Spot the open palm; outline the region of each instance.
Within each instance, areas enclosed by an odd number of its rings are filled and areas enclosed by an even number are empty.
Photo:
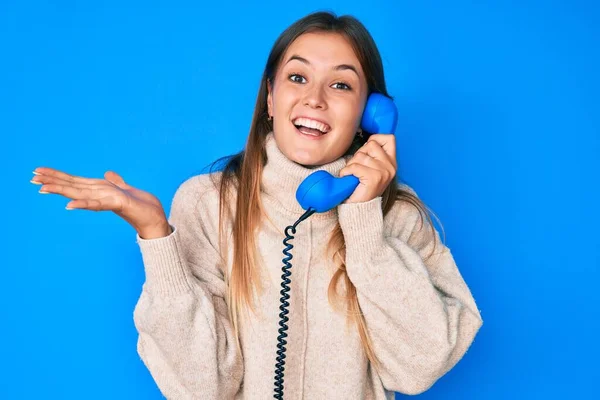
[[[72,199],[67,205],[67,209],[85,209],[95,211],[112,211],[128,222],[138,231],[154,228],[166,224],[166,217],[163,207],[158,198],[151,194],[136,188],[126,183],[122,177],[113,171],[107,171],[102,179],[88,178],[71,175],[55,169],[46,167],[39,167],[34,170],[35,177],[30,181],[35,184],[41,184],[40,193],[54,193]]]

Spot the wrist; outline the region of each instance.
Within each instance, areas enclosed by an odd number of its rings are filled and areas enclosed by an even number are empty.
[[[154,239],[161,238],[171,235],[172,231],[171,227],[167,220],[155,226],[141,229],[138,229],[137,232],[140,237],[145,240],[149,240]]]

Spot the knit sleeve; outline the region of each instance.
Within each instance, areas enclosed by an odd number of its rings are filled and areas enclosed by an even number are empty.
[[[208,214],[213,208],[204,205],[199,199],[207,197],[206,190],[200,183],[200,175],[185,181],[177,190],[173,199],[169,219],[173,232],[167,237],[146,240],[136,236],[143,260],[146,279],[134,311],[134,321],[138,334],[137,351],[163,395],[169,399],[216,399],[233,398],[240,388],[243,377],[243,363],[228,315],[225,299],[226,287],[220,265],[220,256],[214,241],[215,232]]]
[[[406,394],[418,394],[427,390],[462,358],[472,343],[483,322],[474,300],[454,261],[450,249],[440,242],[438,232],[434,231],[438,241],[434,255],[427,259],[434,245],[434,236],[426,219],[420,220],[418,209],[406,202],[396,203],[384,220],[381,205],[382,198],[378,197],[368,202],[343,204],[339,206],[339,219],[346,243],[346,267],[348,276],[356,288],[359,303],[375,353],[381,365],[380,377],[386,389]]]

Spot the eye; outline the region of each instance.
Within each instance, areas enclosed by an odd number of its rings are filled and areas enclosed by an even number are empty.
[[[306,79],[301,75],[297,74],[293,73],[295,74],[291,74],[287,77],[293,82],[298,83],[305,83],[306,81]]]
[[[333,85],[334,88],[344,90],[351,90],[351,87],[345,83],[341,82],[338,82]]]

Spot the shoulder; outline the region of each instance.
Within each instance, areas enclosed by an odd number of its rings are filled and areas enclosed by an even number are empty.
[[[215,249],[219,248],[218,237],[221,219],[220,196],[220,182],[221,172],[213,172],[205,174],[194,175],[183,180],[177,187],[171,203],[168,220],[170,224],[178,230],[180,235],[186,243],[196,243],[200,240],[205,240]]]
[[[211,172],[213,173],[198,174],[187,178],[178,185],[175,192],[174,199],[186,200],[193,199],[200,200],[205,197],[213,197],[219,194],[219,187],[221,175],[221,172]]]
[[[171,212],[183,212],[196,215],[207,214],[213,214],[219,210],[221,172],[210,172],[212,173],[198,174],[187,178],[177,185],[176,189],[171,202]]]

